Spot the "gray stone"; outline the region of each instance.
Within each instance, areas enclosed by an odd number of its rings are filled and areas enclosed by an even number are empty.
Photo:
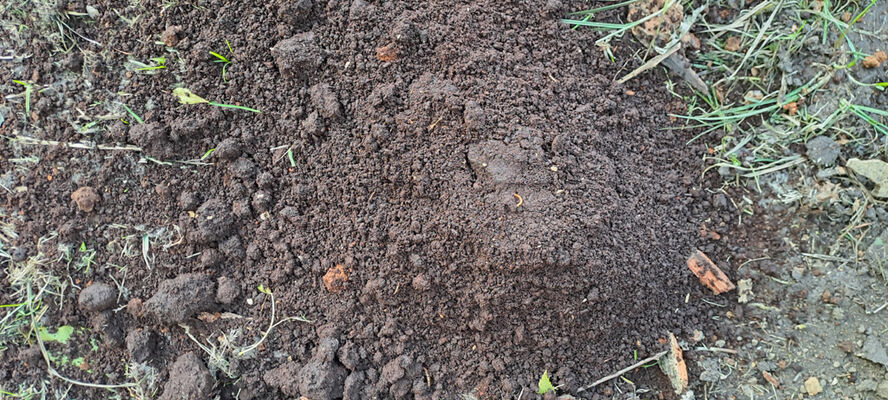
[[[840,152],[840,145],[834,140],[827,136],[818,136],[807,141],[806,145],[808,158],[819,166],[830,166],[834,164]]]
[[[873,335],[868,335],[861,350],[861,357],[868,360],[884,366],[888,368],[888,354],[879,339]]]

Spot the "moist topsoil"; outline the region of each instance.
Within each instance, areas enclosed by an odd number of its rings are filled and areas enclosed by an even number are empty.
[[[532,396],[544,370],[561,392],[590,397],[609,395],[608,385],[578,394],[577,388],[663,349],[669,331],[688,339],[696,328],[713,335],[713,309],[700,299],[712,297],[684,265],[695,248],[717,257],[723,246],[701,231],[723,229],[717,209],[725,200],[701,190],[699,144],[688,145],[689,133],[675,129],[667,114],[683,107],[663,89],[661,72],[648,73],[624,86],[612,81],[630,70],[631,51],[618,46],[614,63],[594,44],[595,32],[571,30],[558,20],[583,3],[512,1],[430,2],[306,1],[90,2],[60,1],[57,6],[72,29],[102,46],[72,35],[79,47],[65,53],[37,34],[16,50],[32,56],[1,66],[12,76],[54,88],[33,95],[29,116],[16,101],[2,126],[2,134],[71,143],[90,141],[119,149],[87,149],[7,139],[0,149],[6,181],[18,189],[4,192],[3,208],[17,232],[15,259],[43,258],[42,268],[70,283],[40,321],[51,330],[64,323],[78,328],[69,345],[45,344],[53,356],[82,357],[81,365],[57,365],[62,374],[85,382],[124,383],[135,361],[155,372],[160,398],[427,398]],[[17,341],[4,351],[3,381],[30,384],[47,378],[62,389],[69,384],[48,376],[39,350]],[[260,113],[201,104],[181,105],[171,92],[183,86],[208,100],[257,108]],[[268,328],[273,308],[275,318],[301,317],[281,323],[248,355],[224,349],[226,340],[241,348],[259,340]],[[228,364],[213,360],[186,335],[185,326],[199,342],[221,348]],[[640,372],[669,398],[672,389],[653,367]],[[137,71],[131,62],[165,56],[165,69]],[[109,391],[73,385],[71,396],[104,399]],[[84,135],[85,117],[116,107],[118,118],[98,119]],[[209,50],[225,56],[232,64],[214,63]],[[140,116],[142,124],[118,107],[122,102]],[[32,156],[40,162],[11,164],[8,160]],[[90,250],[96,254],[86,269],[80,260]],[[5,93],[21,92],[21,87],[4,82]]]

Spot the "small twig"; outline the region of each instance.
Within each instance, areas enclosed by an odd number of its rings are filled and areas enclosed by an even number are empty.
[[[33,145],[58,146],[82,149],[116,150],[133,151],[141,152],[142,151],[141,147],[129,145],[118,146],[103,144],[97,144],[93,142],[77,143],[64,142],[49,140],[43,140],[26,136],[18,135],[14,137],[3,136],[10,140],[18,140],[24,145]]]
[[[618,371],[612,374],[602,378],[589,385],[580,388],[576,391],[579,393],[595,387],[601,384],[610,380],[618,377],[634,369],[642,366],[650,362],[658,360],[669,352],[663,351],[656,354],[640,361],[639,361],[632,365]]]
[[[693,350],[697,351],[701,351],[720,352],[732,354],[738,354],[738,351],[736,350],[724,348],[714,347],[698,347]]]

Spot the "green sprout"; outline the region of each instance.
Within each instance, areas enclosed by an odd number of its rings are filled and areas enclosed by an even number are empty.
[[[162,69],[166,69],[165,62],[166,61],[165,57],[155,57],[150,59],[155,65],[149,65],[134,61],[132,62],[138,65],[142,65],[142,67],[136,69],[136,71],[149,71]]]
[[[216,63],[222,63],[222,77],[224,82],[227,82],[226,73],[227,68],[232,62],[227,58],[218,53],[213,51],[209,51],[209,54],[217,58],[212,62]],[[228,40],[226,40],[226,44],[229,52],[229,54],[233,54],[233,51]]]
[[[175,88],[173,93],[178,99],[181,104],[191,105],[196,104],[208,104],[213,106],[243,110],[258,113],[262,112],[259,110],[247,107],[236,105],[221,103],[210,101],[199,96],[190,91],[190,89],[184,88]]]
[[[539,380],[538,383],[538,387],[537,394],[543,395],[551,391],[554,392],[556,389],[549,379],[546,369]]]
[[[33,90],[32,84],[23,81],[17,80],[13,80],[14,83],[24,86],[24,91],[22,95],[25,99],[25,110],[28,115],[30,111],[31,94]]]
[[[289,148],[287,152],[287,156],[289,160],[291,167],[295,167],[296,165],[293,155],[292,148]]]

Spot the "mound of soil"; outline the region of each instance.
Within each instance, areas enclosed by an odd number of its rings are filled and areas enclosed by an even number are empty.
[[[700,224],[719,225],[708,214],[710,196],[699,190],[699,161],[685,134],[671,129],[667,113],[681,108],[660,86],[661,77],[646,77],[625,88],[611,82],[621,72],[594,45],[595,33],[571,31],[557,19],[582,5],[520,1],[425,2],[341,1],[143,2],[144,10],[127,1],[91,2],[100,14],[93,23],[70,21],[81,34],[101,40],[102,47],[80,40],[86,57],[73,65],[35,37],[31,57],[21,61],[23,74],[45,84],[60,76],[79,76],[46,102],[38,120],[7,120],[3,132],[71,143],[85,138],[62,119],[67,93],[82,90],[96,101],[123,102],[140,114],[145,124],[110,122],[87,138],[97,142],[138,145],[144,152],[91,150],[51,146],[3,146],[3,159],[34,153],[41,162],[13,172],[18,191],[4,192],[6,209],[19,214],[17,246],[36,252],[37,238],[57,231],[59,242],[95,248],[97,264],[88,271],[71,269],[63,262],[46,266],[59,275],[71,274],[74,282],[105,281],[126,266],[124,304],[103,318],[126,328],[90,355],[107,375],[123,380],[122,358],[143,360],[160,371],[159,392],[218,394],[223,398],[406,398],[436,398],[465,392],[491,399],[532,392],[543,370],[568,393],[641,357],[663,350],[668,331],[688,338],[694,329],[707,329],[714,311],[697,299],[710,296],[684,265],[693,249],[713,250],[715,244],[699,235]],[[177,323],[187,325],[195,337],[217,343],[219,335],[241,327],[237,345],[253,344],[267,328],[273,300],[276,318],[304,315],[311,323],[292,321],[277,326],[251,357],[235,361],[227,372],[209,363],[217,383],[211,390],[200,359],[208,359]],[[258,108],[261,114],[206,105],[178,105],[170,90],[181,85],[209,100]],[[46,319],[88,326],[94,306],[77,308],[69,301]],[[151,73],[123,70],[130,60],[146,61],[164,54],[168,67]],[[231,59],[224,79],[209,50]],[[93,192],[88,207],[71,195],[87,185]],[[77,387],[81,397],[101,398],[108,392]],[[103,376],[71,369],[77,379],[102,381]],[[155,162],[199,159],[211,148],[206,164]],[[84,5],[73,1],[59,3],[76,12]],[[117,15],[141,16],[129,26]]]

